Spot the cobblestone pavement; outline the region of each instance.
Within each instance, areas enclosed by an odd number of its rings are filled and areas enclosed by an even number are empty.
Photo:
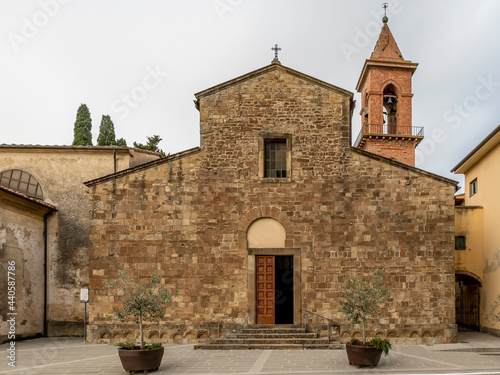
[[[210,351],[194,350],[192,344],[176,345],[167,345],[160,370],[151,374],[326,374],[455,374],[500,375],[500,338],[480,333],[467,333],[459,335],[459,343],[455,344],[428,346],[410,346],[396,345],[387,357],[383,356],[378,366],[374,368],[360,368],[348,365],[345,350],[288,350]],[[66,374],[84,375],[91,374],[122,375],[126,374],[122,367],[114,346],[101,344],[84,344],[81,338],[41,338],[16,343],[15,368],[8,365],[9,346],[5,344],[1,345],[0,374],[49,374],[53,375]]]

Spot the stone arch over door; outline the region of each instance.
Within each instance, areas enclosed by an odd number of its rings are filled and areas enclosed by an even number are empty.
[[[256,304],[257,294],[257,282],[256,284],[257,271],[256,260],[258,256],[285,257],[291,257],[293,264],[293,324],[300,324],[301,320],[300,277],[301,264],[300,253],[300,249],[292,247],[293,243],[292,235],[293,233],[293,226],[288,217],[274,208],[259,208],[249,212],[240,226],[240,242],[241,248],[247,252],[248,278],[248,320],[249,324],[256,324],[257,308]]]
[[[283,226],[277,220],[270,218],[260,218],[250,224],[247,231],[247,248],[284,248],[286,240],[286,232]]]

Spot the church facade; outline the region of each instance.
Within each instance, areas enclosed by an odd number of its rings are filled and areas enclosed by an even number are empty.
[[[341,285],[347,276],[370,277],[378,267],[384,271],[384,283],[390,287],[389,301],[379,319],[369,327],[369,336],[379,336],[401,343],[443,343],[456,341],[454,281],[454,196],[456,182],[411,166],[411,155],[422,134],[411,133],[411,76],[417,64],[409,65],[401,57],[372,56],[372,61],[379,64],[363,73],[370,87],[360,85],[368,101],[362,103],[362,117],[368,111],[367,124],[384,121],[383,110],[397,100],[397,114],[391,113],[392,130],[374,129],[360,133],[364,144],[390,142],[389,151],[400,145],[404,150],[391,154],[367,148],[351,146],[351,123],[354,107],[352,93],[282,65],[277,58],[269,65],[196,94],[196,104],[200,114],[200,147],[186,151],[86,182],[90,201],[90,272],[89,337],[92,342],[134,341],[137,337],[135,326],[110,324],[107,317],[121,301],[105,287],[105,282],[117,278],[118,265],[146,271],[157,264],[167,286],[179,292],[161,325],[147,327],[147,340],[170,342],[193,342],[216,336],[219,322],[225,327],[237,328],[242,324],[303,324],[305,311],[325,316],[341,325],[340,337],[344,342],[361,334],[359,328],[348,328],[340,311]],[[379,44],[391,33],[385,24]],[[385,73],[391,76],[386,80],[380,78]]]

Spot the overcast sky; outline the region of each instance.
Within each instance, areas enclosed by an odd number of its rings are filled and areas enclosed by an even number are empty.
[[[383,1],[366,0],[113,0],[1,0],[0,5],[0,125],[0,143],[21,144],[68,145],[72,142],[77,109],[81,103],[87,104],[92,115],[93,139],[95,145],[102,115],[110,115],[114,123],[117,138],[124,137],[130,146],[135,141],[146,143],[146,136],[157,134],[163,138],[160,147],[167,153],[179,152],[199,145],[199,114],[192,103],[196,93],[269,64],[273,57],[272,47],[277,43],[281,48],[279,59],[283,65],[353,92],[365,60],[370,56],[380,32]],[[500,123],[500,1],[492,0],[398,0],[388,2],[389,26],[405,59],[420,63],[413,77],[413,125],[425,127],[425,139],[417,150],[417,167],[460,181],[461,177],[448,172]],[[353,137],[359,133],[359,93],[355,94],[356,104]]]

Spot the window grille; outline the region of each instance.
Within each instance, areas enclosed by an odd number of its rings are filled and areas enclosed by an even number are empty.
[[[26,195],[40,199],[44,200],[43,192],[41,186],[35,178],[30,174],[24,171],[16,169],[8,170],[0,173],[0,185]]]
[[[455,236],[455,249],[458,250],[466,250],[466,236]]]
[[[264,177],[279,178],[287,178],[287,153],[286,140],[265,140],[265,162]]]

